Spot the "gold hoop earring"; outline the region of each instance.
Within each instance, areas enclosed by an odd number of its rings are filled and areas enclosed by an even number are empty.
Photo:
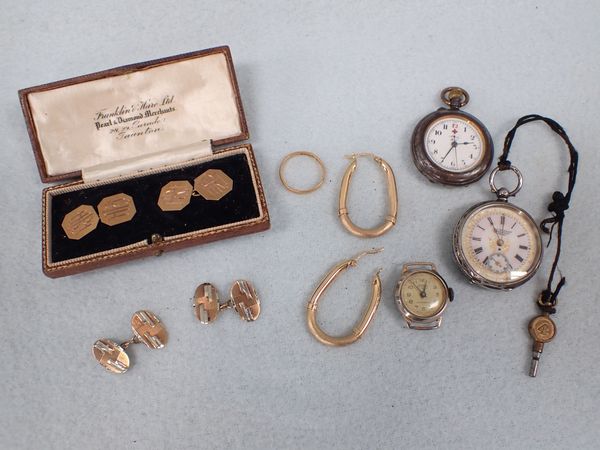
[[[396,224],[398,204],[396,185],[394,174],[390,165],[383,159],[371,153],[356,153],[349,156],[351,162],[346,171],[342,180],[341,189],[339,197],[339,216],[342,223],[347,230],[355,236],[371,238],[381,236],[392,228]],[[386,174],[386,178],[388,191],[388,212],[383,223],[375,228],[367,229],[359,227],[350,220],[347,207],[347,199],[351,178],[357,166],[357,158],[361,156],[372,157],[374,161],[381,165]]]
[[[381,296],[381,280],[379,276],[381,269],[376,272],[372,279],[372,287],[371,298],[368,306],[359,322],[353,329],[349,335],[338,337],[330,336],[321,329],[317,323],[316,317],[316,313],[319,301],[324,292],[339,274],[351,267],[355,267],[359,259],[365,255],[378,253],[384,250],[380,248],[363,252],[351,259],[345,261],[332,268],[319,284],[312,295],[307,306],[307,319],[309,331],[321,343],[332,346],[343,346],[351,344],[358,340],[365,332],[369,326],[379,305]]]

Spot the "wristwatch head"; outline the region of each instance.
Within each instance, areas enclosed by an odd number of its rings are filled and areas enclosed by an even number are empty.
[[[449,300],[449,289],[446,283],[440,275],[434,270],[429,270],[424,268],[420,268],[415,270],[409,270],[403,271],[403,275],[398,283],[395,294],[397,306],[400,311],[411,328],[422,328],[426,329],[437,328],[441,322],[441,316],[446,307]]]

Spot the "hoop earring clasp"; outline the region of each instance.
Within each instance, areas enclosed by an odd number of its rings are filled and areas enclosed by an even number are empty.
[[[381,236],[388,231],[395,225],[397,218],[398,203],[395,177],[391,166],[384,160],[380,157],[372,153],[355,153],[347,157],[352,160],[346,171],[342,180],[339,198],[339,217],[344,227],[351,233],[356,236],[369,238]],[[347,200],[351,178],[357,166],[357,161],[358,157],[370,157],[381,166],[386,174],[387,189],[388,195],[388,212],[382,224],[374,228],[368,229],[362,228],[354,224],[349,217],[347,206]]]
[[[331,285],[335,278],[348,268],[356,266],[360,258],[366,255],[382,252],[384,248],[379,248],[366,251],[359,254],[353,258],[345,261],[332,268],[322,280],[315,290],[310,299],[307,306],[307,321],[309,330],[314,337],[321,343],[332,346],[342,346],[354,343],[363,335],[370,324],[379,305],[381,296],[381,289],[380,269],[373,275],[371,297],[369,304],[363,315],[358,323],[348,335],[339,337],[330,336],[321,329],[317,323],[316,314],[318,304],[325,290]]]

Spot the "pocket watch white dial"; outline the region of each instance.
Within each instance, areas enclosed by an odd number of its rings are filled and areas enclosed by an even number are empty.
[[[465,185],[476,181],[482,177],[490,167],[493,156],[493,145],[491,137],[485,126],[475,117],[461,110],[469,101],[469,94],[464,90],[457,87],[450,87],[443,90],[441,94],[441,100],[450,108],[441,108],[429,114],[420,120],[413,132],[411,143],[413,159],[418,170],[432,182],[454,185]]]
[[[525,211],[504,201],[492,201],[476,205],[464,214],[456,227],[454,242],[454,255],[459,265],[472,281],[491,288],[508,289],[518,286],[533,276],[540,264],[542,252],[541,237],[535,222]]]
[[[452,172],[465,172],[470,170],[480,162],[483,156],[483,133],[478,125],[462,117],[449,115],[441,117],[430,124],[425,133],[425,147],[427,154],[433,163],[439,167]]]

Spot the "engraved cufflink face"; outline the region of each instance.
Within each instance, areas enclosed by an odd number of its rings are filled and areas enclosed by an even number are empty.
[[[253,286],[250,282],[243,280],[236,280],[231,288],[230,293],[231,300],[233,304],[233,308],[237,311],[241,318],[247,321],[253,321],[257,319],[260,313],[260,302]]]
[[[149,349],[160,349],[164,347],[168,340],[168,335],[166,329],[158,317],[150,311],[146,310],[140,310],[135,313],[131,320],[131,325],[133,333],[132,338],[120,344],[110,339],[100,339],[95,342],[92,349],[93,356],[106,370],[112,373],[121,374],[127,371],[130,366],[130,359],[125,350],[132,344],[144,343]]]
[[[78,240],[97,228],[99,218],[93,207],[89,205],[81,205],[70,212],[66,214],[62,222],[62,227],[69,239]]]
[[[212,323],[217,317],[220,310],[230,308],[234,309],[244,321],[253,321],[257,319],[260,313],[260,301],[253,286],[250,282],[243,280],[237,280],[232,286],[230,292],[230,299],[224,303],[220,303],[217,289],[211,283],[204,283],[198,286],[194,295],[194,304],[196,317],[204,324]]]
[[[133,316],[131,322],[132,329],[135,339],[145,344],[148,348],[155,349],[163,348],[167,344],[168,336],[167,331],[156,315],[150,311],[146,310],[142,310],[136,312]]]
[[[112,226],[129,221],[134,217],[136,210],[132,197],[123,193],[113,195],[103,198],[98,205],[98,213],[101,221],[107,225]]]
[[[219,200],[233,190],[233,180],[221,170],[217,169],[209,169],[203,173],[194,180],[194,190],[204,198],[207,200],[215,201]]]
[[[190,203],[193,189],[192,185],[187,180],[180,180],[176,181],[172,181],[163,186],[159,194],[158,205],[162,211],[180,211]]]
[[[196,316],[201,323],[206,324],[213,322],[217,317],[220,310],[220,305],[218,291],[211,283],[203,283],[197,287],[194,296],[194,304]]]
[[[107,370],[112,373],[121,374],[127,371],[130,365],[129,357],[128,356],[122,347],[112,340],[106,339],[100,339],[95,342],[93,348],[93,354],[97,361]]]

